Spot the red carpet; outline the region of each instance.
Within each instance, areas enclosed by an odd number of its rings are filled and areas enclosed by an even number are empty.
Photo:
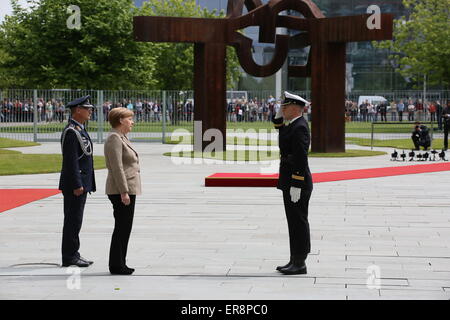
[[[436,172],[445,171],[450,171],[450,162],[443,162],[441,163],[392,167],[376,168],[342,171],[317,173],[313,173],[313,182],[315,183],[336,181],[358,179],[363,179],[383,177],[402,175]],[[205,178],[205,186],[210,187],[216,186],[227,187],[276,187],[279,174],[265,175],[254,173],[217,173]]]
[[[46,198],[60,193],[60,190],[50,189],[0,189],[0,213],[9,210],[26,204],[31,202]]]

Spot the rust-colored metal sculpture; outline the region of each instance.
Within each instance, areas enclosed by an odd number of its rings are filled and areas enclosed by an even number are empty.
[[[219,129],[223,135],[223,150],[226,146],[226,45],[235,47],[242,68],[249,74],[258,77],[270,76],[278,71],[286,60],[290,43],[295,42],[297,46],[304,47],[311,46],[310,54],[306,65],[288,65],[288,73],[289,77],[311,77],[312,97],[312,152],[345,152],[345,125],[344,121],[346,42],[392,39],[393,17],[389,14],[381,14],[381,27],[377,29],[368,29],[367,24],[370,15],[366,15],[325,18],[319,8],[310,0],[271,0],[265,4],[258,0],[229,0],[226,19],[181,18],[175,17],[150,17],[144,16],[134,17],[134,36],[136,41],[163,42],[183,42],[194,43],[194,78],[195,120],[202,120],[202,135],[209,128]],[[268,64],[262,66],[255,63],[252,54],[252,40],[238,31],[251,26],[260,27],[259,42],[275,44],[274,56]],[[294,37],[276,34],[276,27],[282,27],[302,32]],[[297,11],[303,18],[296,16],[278,15],[285,10]],[[204,141],[202,145],[194,143],[194,150],[203,150],[209,142]],[[248,13],[243,15],[244,4]]]

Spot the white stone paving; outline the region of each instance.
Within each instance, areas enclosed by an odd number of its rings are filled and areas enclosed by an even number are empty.
[[[104,193],[106,170],[96,170],[98,191],[88,197],[81,235],[81,255],[96,262],[81,272],[81,289],[68,289],[71,278],[67,268],[59,268],[62,221],[62,196],[58,195],[0,213],[0,299],[293,299],[450,299],[450,199],[448,191],[450,172],[442,172],[315,184],[310,204],[310,217],[312,249],[307,261],[308,275],[285,276],[274,270],[276,266],[286,262],[289,255],[287,229],[280,192],[274,188],[204,188],[204,177],[217,172],[260,172],[261,164],[202,164],[176,165],[161,154],[172,150],[172,145],[134,143],[141,157],[144,195],[138,197],[134,224],[129,246],[128,265],[137,269],[133,276],[111,276],[108,271],[108,251],[114,222],[110,203]],[[419,164],[415,162],[390,162],[389,155],[359,158],[309,158],[312,172],[320,172]],[[0,177],[0,188],[57,188],[59,174],[4,176]],[[60,153],[59,143],[45,143],[41,146],[15,149],[27,153]],[[381,280],[378,287],[370,289],[367,285],[369,266],[379,267]],[[95,155],[103,154],[103,145],[95,145]],[[392,149],[377,149],[391,153]]]

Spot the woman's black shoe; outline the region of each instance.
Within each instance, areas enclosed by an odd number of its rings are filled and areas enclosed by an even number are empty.
[[[136,270],[131,268],[125,267],[123,268],[110,268],[110,272],[111,274],[122,275],[130,275]]]

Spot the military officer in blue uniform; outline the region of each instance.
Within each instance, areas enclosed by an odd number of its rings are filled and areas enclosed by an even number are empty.
[[[308,218],[308,210],[309,202],[313,188],[312,178],[308,163],[308,152],[310,144],[310,132],[308,123],[303,116],[304,107],[310,103],[297,95],[285,92],[283,101],[279,112],[273,116],[273,121],[275,128],[279,130],[280,165],[279,174],[279,178],[277,188],[282,190],[285,211],[288,225],[290,249],[290,262],[284,266],[279,266],[275,269],[286,275],[297,274],[306,274],[307,272],[305,261],[310,250],[310,232]],[[285,124],[285,120],[290,121]]]
[[[93,145],[89,135],[85,128],[85,124],[90,118],[94,107],[89,103],[90,95],[73,100],[65,106],[71,110],[71,116],[68,124],[63,131],[61,137],[61,143],[63,159],[59,187],[63,194],[64,198],[64,223],[62,241],[62,266],[65,267],[73,265],[80,267],[89,267],[93,262],[82,257],[78,251],[80,246],[79,233],[82,225],[83,215],[87,194],[96,191],[93,161]]]

